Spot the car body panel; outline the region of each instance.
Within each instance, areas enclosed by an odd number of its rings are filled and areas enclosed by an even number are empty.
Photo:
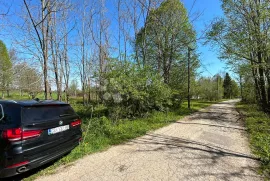
[[[72,122],[80,118],[68,104],[57,101],[44,101],[40,102],[34,101],[0,101],[0,103],[7,112],[7,107],[16,107],[17,110],[14,113],[10,118],[16,114],[21,115],[15,119],[17,120],[12,121],[8,124],[0,124],[0,177],[7,177],[19,174],[17,170],[20,167],[25,166],[25,171],[38,167],[50,161],[58,158],[75,148],[78,145],[82,135],[81,126],[79,125],[74,127],[70,125]],[[24,131],[37,130],[42,130],[41,134],[34,138],[17,141],[10,141],[3,139],[2,133],[4,130],[19,127]],[[65,131],[50,135],[48,133],[48,129],[52,129],[63,125],[69,125],[69,129]],[[59,109],[60,114],[67,106],[70,114],[65,114],[57,116],[56,110]],[[28,164],[16,166],[19,163],[26,163]],[[31,108],[35,113],[33,117],[31,110]],[[8,117],[10,115],[6,115],[6,111],[4,116]],[[28,115],[27,118],[23,114]]]

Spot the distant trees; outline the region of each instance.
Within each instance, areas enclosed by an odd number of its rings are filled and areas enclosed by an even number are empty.
[[[20,96],[22,96],[23,92],[29,93],[27,94],[30,95],[34,96],[41,92],[42,92],[42,76],[36,69],[31,67],[26,63],[18,63],[20,64],[16,64],[13,68],[14,78],[12,85],[14,90],[19,90],[20,92]]]
[[[6,98],[4,97],[5,93],[3,92],[7,92],[7,94],[8,98],[11,90],[16,90],[20,91],[21,97],[23,92],[27,92],[30,96],[30,94],[35,95],[40,92],[42,91],[42,76],[35,68],[31,67],[26,63],[21,63],[17,54],[16,50],[12,48],[8,51],[4,43],[0,39],[0,83],[2,94],[2,99]]]
[[[208,100],[213,101],[221,100],[222,98],[227,99],[231,99],[236,98],[240,96],[240,90],[239,86],[236,82],[236,81],[232,79],[228,73],[227,72],[223,78],[220,74],[216,74],[215,76],[211,77],[202,77],[195,81],[195,83],[194,87],[192,91],[193,98]]]
[[[231,78],[227,72],[224,79],[223,87],[224,89],[224,98],[228,99],[232,98],[232,82]]]
[[[224,92],[224,98],[227,99],[235,98],[239,96],[239,87],[235,81],[231,79],[230,75],[227,73],[226,73],[223,84]]]
[[[229,64],[238,71],[240,67],[244,66],[246,67],[245,72],[241,71],[242,76],[249,72],[248,74],[252,76],[253,80],[252,79],[256,101],[265,112],[270,112],[270,74],[269,63],[270,57],[269,48],[270,36],[269,34],[270,28],[269,24],[270,20],[270,10],[269,12],[270,1],[266,0],[257,0],[253,1],[247,0],[242,1],[222,0],[222,6],[225,16],[224,18],[220,18],[214,21],[212,27],[207,36],[209,41],[214,45],[219,47],[221,58],[226,59]]]
[[[79,88],[77,80],[73,79],[75,80],[72,80],[70,86],[69,85],[69,90],[68,90],[71,96],[75,96],[76,97],[78,92],[78,88]]]
[[[199,99],[214,101],[216,101],[222,99],[223,97],[224,90],[222,84],[223,86],[223,81],[224,79],[218,74],[213,77],[202,77],[197,80],[192,92],[193,92],[193,97]]]
[[[12,81],[12,63],[7,49],[6,46],[2,40],[0,40],[0,88],[2,92],[2,98],[4,98],[4,91],[7,91],[7,95]]]

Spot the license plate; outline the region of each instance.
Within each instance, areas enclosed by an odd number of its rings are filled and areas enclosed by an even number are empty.
[[[64,125],[66,126],[55,127],[57,128],[48,129],[48,135],[50,135],[65,131],[69,129],[69,125]]]

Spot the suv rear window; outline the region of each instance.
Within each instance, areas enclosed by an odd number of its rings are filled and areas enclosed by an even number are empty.
[[[70,105],[55,105],[51,106],[45,105],[47,106],[28,107],[24,107],[22,110],[22,119],[24,123],[32,123],[43,122],[47,120],[57,119],[60,117],[71,116],[76,115],[76,114]]]
[[[1,125],[14,124],[14,123],[19,124],[19,123],[21,119],[21,111],[20,106],[13,104],[1,104],[3,108],[4,113],[4,117],[3,118],[0,122]]]

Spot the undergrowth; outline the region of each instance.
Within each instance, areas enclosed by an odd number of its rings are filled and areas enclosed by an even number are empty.
[[[240,112],[243,116],[249,135],[250,144],[252,149],[253,153],[259,157],[261,161],[261,165],[260,172],[263,176],[264,175],[267,180],[270,180],[270,116],[265,113],[259,110],[258,106],[254,104],[246,104],[242,102],[238,103],[237,107]]]

